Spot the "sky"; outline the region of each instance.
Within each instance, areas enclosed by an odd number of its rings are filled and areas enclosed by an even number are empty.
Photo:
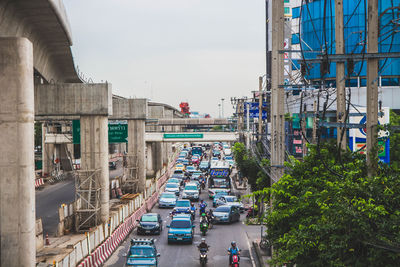
[[[64,0],[72,31],[73,43],[72,49],[75,63],[83,74],[95,82],[109,81],[112,85],[113,94],[134,98],[148,98],[152,101],[166,103],[178,108],[180,101],[189,102],[191,110],[209,114],[213,117],[218,117],[220,111],[218,105],[224,97],[224,114],[226,118],[233,113],[230,97],[250,96],[252,90],[258,90],[258,76],[265,74],[265,49],[264,0]]]

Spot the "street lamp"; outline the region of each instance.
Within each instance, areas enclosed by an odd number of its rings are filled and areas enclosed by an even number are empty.
[[[224,118],[224,100],[226,99],[222,98],[221,97],[222,107],[222,118]]]
[[[221,118],[221,104],[218,104],[219,112],[219,118]]]

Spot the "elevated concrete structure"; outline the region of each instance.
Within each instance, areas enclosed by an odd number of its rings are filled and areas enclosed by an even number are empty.
[[[37,73],[47,82],[57,82],[80,83],[81,81],[76,72],[70,47],[72,44],[72,40],[70,28],[64,6],[61,0],[12,0],[0,0],[0,37],[24,37],[30,40],[33,45],[33,67]]]
[[[1,248],[0,257],[0,266],[35,266],[35,212],[34,175],[34,112],[33,79],[33,50],[31,42],[25,38],[0,38],[0,142],[0,244]]]
[[[171,143],[180,142],[218,142],[216,141],[223,142],[234,142],[238,140],[239,134],[236,132],[174,132],[170,133],[162,132],[147,132],[146,135],[146,142],[173,142]],[[174,135],[176,137],[170,137]]]
[[[35,86],[35,120],[42,120],[51,119],[54,117],[69,117],[89,115],[109,116],[112,115],[113,110],[112,105],[112,95],[111,84],[68,84],[61,83],[57,84],[43,84]]]
[[[232,123],[227,119],[206,118],[164,118],[162,119],[154,120],[153,122],[151,121],[150,120],[149,125],[154,124],[154,125],[165,126],[180,125],[178,126],[195,125],[227,125]]]
[[[146,157],[145,150],[146,152],[145,135],[145,124],[148,112],[147,99],[128,99],[117,97],[119,98],[113,98],[113,114],[109,119],[120,120],[128,120],[128,145],[127,166],[124,172],[123,183],[124,190],[128,192],[145,192],[146,182]]]

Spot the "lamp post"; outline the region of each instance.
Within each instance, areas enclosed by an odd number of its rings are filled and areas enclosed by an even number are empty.
[[[221,104],[218,104],[219,112],[219,118],[221,118]]]
[[[224,118],[224,100],[226,99],[222,98],[221,97],[222,107],[222,118]]]

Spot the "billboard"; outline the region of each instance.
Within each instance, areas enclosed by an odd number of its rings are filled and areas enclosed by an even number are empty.
[[[366,127],[361,128],[353,128],[349,130],[349,145],[350,149],[354,152],[358,152],[362,154],[366,154]],[[378,134],[378,154],[380,160],[386,163],[390,163],[390,146],[389,133],[381,130]],[[351,110],[350,113],[360,113],[360,116],[351,116],[348,123],[361,124],[366,124],[366,108],[359,108],[356,110]],[[383,115],[378,117],[378,124],[383,125],[388,124],[390,120],[390,108],[386,107],[382,109]]]
[[[250,109],[249,117],[252,118],[258,118],[259,116],[259,105],[258,101],[256,102],[245,102],[244,105],[244,115],[246,119],[247,117],[247,112],[248,106],[250,106],[249,111]],[[262,119],[265,120],[267,119],[267,113],[266,109],[267,105],[267,102],[263,102],[262,113]]]

